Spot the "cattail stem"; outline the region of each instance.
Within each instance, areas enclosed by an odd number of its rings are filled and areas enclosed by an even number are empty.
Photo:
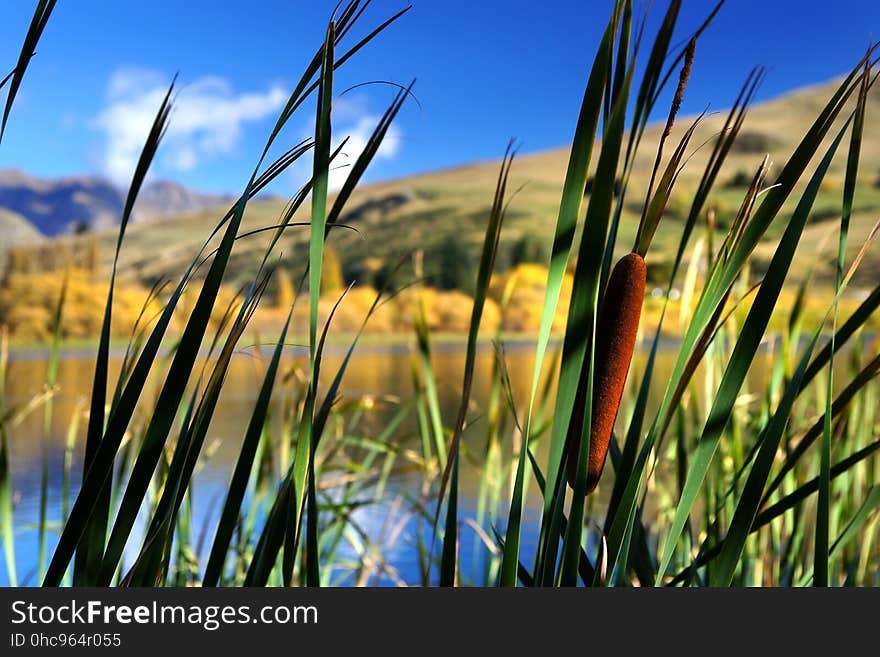
[[[587,494],[596,488],[603,469],[613,429],[634,349],[646,284],[646,266],[643,258],[637,253],[630,253],[621,259],[612,270],[600,309],[596,330],[595,361],[593,384],[590,431],[590,444],[587,477]],[[574,489],[581,435],[583,431],[588,373],[586,367],[578,391],[567,438],[567,472],[569,485]]]
[[[684,95],[692,70],[695,54],[697,34],[689,42],[684,55],[684,61],[675,93],[659,144],[656,157],[650,178],[645,202],[636,236],[635,244],[640,245],[643,233],[646,229],[646,221],[650,206],[657,174],[660,168],[665,143],[670,134],[682,102]]]

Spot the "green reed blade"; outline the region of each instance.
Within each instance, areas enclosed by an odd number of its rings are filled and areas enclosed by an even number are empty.
[[[814,548],[814,578],[813,582],[815,586],[828,586],[830,513],[831,424],[834,372],[834,335],[836,331],[838,308],[838,296],[843,280],[849,226],[852,210],[855,187],[858,170],[865,111],[870,78],[870,66],[866,64],[854,119],[844,185],[839,235],[838,255],[836,265],[836,293],[832,321],[832,341],[828,367],[825,412],[820,457],[820,472]]]
[[[14,587],[18,585],[16,567],[13,514],[14,506],[8,443],[6,404],[6,382],[8,367],[8,328],[0,325],[0,530],[2,534],[8,585]]]
[[[218,584],[248,485],[258,447],[266,421],[280,361],[292,313],[292,308],[283,327],[268,367],[243,440],[242,445],[227,491],[225,500],[202,581],[203,586],[214,586]]]
[[[458,458],[459,442],[465,426],[466,416],[470,401],[479,331],[492,274],[494,270],[506,207],[505,197],[509,173],[515,154],[510,142],[503,158],[498,177],[492,207],[490,211],[476,279],[475,291],[466,347],[465,362],[461,396],[451,439],[446,453],[453,456],[454,465],[448,459],[441,478],[434,521],[434,533],[438,522],[450,468],[458,468]],[[444,537],[444,565],[448,554],[453,560],[451,568],[454,573],[456,550],[447,551]],[[447,536],[453,520],[447,517]],[[457,496],[457,490],[452,490],[451,494]],[[452,513],[447,508],[447,514]]]
[[[297,430],[297,446],[294,461],[280,485],[271,509],[262,530],[245,578],[244,586],[266,585],[274,566],[279,552],[284,544],[285,550],[283,569],[286,582],[290,580],[299,543],[300,524],[307,493],[305,489],[308,484],[308,462],[313,458],[313,449],[317,449],[329,412],[338,392],[344,374],[359,338],[371,316],[379,304],[384,289],[377,296],[327,391],[325,398],[314,417],[314,425],[306,430],[301,422]],[[342,300],[341,296],[332,309],[324,328],[316,352],[317,356],[316,363],[320,367],[321,357],[330,323]],[[309,433],[314,437],[311,445],[305,438]],[[298,489],[295,482],[300,482]]]
[[[161,496],[156,503],[156,495],[151,496],[154,501],[153,517],[146,531],[142,547],[129,571],[120,581],[120,586],[158,586],[164,570],[164,566],[170,558],[171,542],[168,538],[167,528],[170,524],[170,497],[176,495],[178,489],[174,479],[178,478],[188,448],[192,440],[193,419],[196,412],[201,384],[197,384],[191,395],[182,418],[175,448],[169,464],[163,459],[162,467],[165,471],[159,477],[163,479]],[[101,585],[109,585],[118,570],[118,566],[114,566],[108,573],[99,573],[97,581]]]
[[[621,557],[621,548],[635,514],[636,500],[642,487],[645,470],[656,441],[662,440],[663,428],[667,424],[675,394],[676,382],[681,383],[685,366],[698,339],[711,325],[726,299],[733,282],[739,274],[757,242],[778,212],[830,128],[832,122],[840,112],[845,101],[854,90],[854,81],[865,60],[863,59],[847,77],[832,96],[785,166],[776,187],[768,192],[766,197],[737,240],[735,248],[723,262],[718,261],[710,274],[705,288],[698,302],[691,321],[685,333],[669,386],[639,454],[635,467],[627,483],[619,506],[612,521],[608,537],[609,568],[613,570]]]
[[[754,533],[797,506],[818,490],[819,486],[819,478],[815,477],[802,485],[775,503],[768,506],[758,513],[750,527],[750,533]],[[854,452],[831,467],[830,472],[831,481],[846,473],[860,463],[869,458],[880,450],[880,439]],[[689,567],[671,579],[668,585],[674,585],[683,581],[692,570],[705,565],[718,556],[723,548],[724,542],[722,541],[714,546],[702,552]]]
[[[519,557],[523,488],[526,457],[525,453],[532,427],[534,406],[553,321],[555,315],[576,229],[601,110],[603,92],[607,83],[608,67],[611,59],[616,28],[615,16],[622,3],[618,0],[615,4],[615,11],[607,25],[592,65],[577,122],[565,179],[555,231],[539,331],[537,349],[521,451],[517,466],[513,498],[510,506],[504,544],[500,584],[504,586],[516,586]],[[552,514],[553,496],[545,496],[542,525],[536,562],[539,566],[544,559],[543,553],[548,537],[542,526],[548,524]],[[551,482],[557,480],[562,459],[562,445],[551,455],[547,475]]]
[[[439,583],[440,587],[455,587],[457,572],[458,533],[457,529],[458,517],[458,489],[459,451],[457,450],[451,454],[452,468],[449,494],[440,568]]]
[[[583,510],[587,483],[587,463],[589,448],[592,407],[596,319],[599,301],[599,284],[606,237],[613,203],[613,193],[625,128],[625,116],[634,67],[632,65],[605,132],[595,176],[594,190],[590,197],[578,252],[578,258],[574,276],[570,309],[566,327],[551,444],[551,455],[564,449],[575,402],[583,405],[582,427],[574,427],[575,432],[580,432],[580,441],[575,481],[567,529],[563,545],[560,581],[563,586],[576,585],[579,548],[581,544]],[[575,401],[575,395],[582,381],[586,381],[583,398]],[[557,481],[549,475],[555,459],[548,468],[548,481],[555,486]],[[545,582],[549,571],[546,564],[542,571]]]
[[[828,342],[816,356],[805,374],[803,384],[804,388],[825,366],[829,361],[832,354],[840,350],[854,334],[870,320],[874,312],[880,305],[880,284],[878,284],[860,304],[834,334],[834,340]]]
[[[121,248],[136,199],[166,129],[171,109],[171,97],[175,84],[173,80],[157,112],[135,169],[121,217],[107,299],[105,307],[92,387],[91,401],[83,462],[83,487],[85,487],[87,473],[94,462],[102,437],[104,427],[109,361],[110,337],[116,269]],[[95,572],[104,546],[109,508],[110,489],[108,485],[95,492],[94,503],[82,529],[82,540],[78,543],[73,578],[75,586],[90,583],[89,574]]]
[[[516,586],[519,555],[523,484],[526,457],[524,451],[530,435],[533,410],[551,330],[574,237],[587,178],[587,174],[600,115],[603,92],[607,82],[607,70],[611,55],[616,26],[613,16],[607,25],[591,69],[577,122],[565,179],[555,232],[540,325],[533,376],[523,439],[523,450],[519,456],[514,493],[510,508],[504,544],[501,579],[502,586]],[[551,454],[551,464],[547,474],[551,482],[558,478],[559,465],[552,465],[557,461],[561,463],[561,446],[556,454]],[[552,497],[547,497],[544,504],[544,523],[549,519],[552,508]],[[539,552],[546,537],[539,538]],[[619,0],[616,7],[622,6]]]
[[[0,126],[0,143],[2,141],[14,101],[19,90],[28,65],[35,53],[36,47],[52,12],[58,0],[39,0],[24,40],[15,69],[2,81],[1,88],[9,81],[9,88]]]
[[[829,556],[834,556],[843,548],[848,544],[859,537],[856,530],[867,521],[872,514],[880,505],[880,486],[874,486],[868,492],[865,497],[864,501],[848,523],[844,529],[831,546],[829,552]]]
[[[318,309],[324,245],[331,138],[331,106],[333,86],[333,52],[335,24],[331,22],[328,26],[322,57],[320,82],[318,93],[315,133],[315,148],[314,159],[309,262],[309,297],[310,305],[309,336],[310,354],[313,369],[317,342]],[[312,387],[315,388],[316,382],[312,377]],[[306,421],[311,422],[310,415]]]
[[[785,393],[770,420],[758,438],[760,447],[753,466],[737,502],[736,508],[720,554],[713,564],[709,579],[710,586],[730,586],[736,569],[740,561],[751,526],[758,511],[764,489],[782,437],[790,418],[794,403],[799,391],[803,375],[821,331],[821,327],[815,333],[792,378],[786,387]]]
[[[340,218],[344,207],[381,145],[394,119],[399,112],[408,96],[411,95],[415,80],[413,80],[408,87],[400,89],[370,135],[364,148],[353,165],[342,187],[338,192],[326,219],[327,226],[325,236]]]
[[[42,579],[46,566],[46,546],[49,476],[49,467],[48,444],[51,439],[51,435],[53,416],[53,403],[57,378],[57,374],[62,336],[62,322],[69,281],[69,269],[65,274],[59,296],[53,316],[53,336],[46,381],[48,395],[44,407],[39,507],[38,530],[38,578]]]
[[[171,544],[173,529],[178,520],[178,514],[185,494],[188,488],[212,418],[214,414],[234,351],[258,305],[268,279],[258,274],[259,282],[253,294],[245,299],[225,341],[191,422],[185,421],[186,430],[184,440],[178,442],[168,473],[165,478],[162,496],[154,512],[141,553],[146,565],[142,568],[132,569],[132,585],[146,585],[159,580],[166,563],[155,552]],[[226,318],[231,315],[234,300],[227,311]],[[223,327],[222,323],[215,337],[215,344]],[[153,542],[152,548],[147,544]]]
[[[785,280],[794,254],[822,181],[844,135],[842,130],[838,134],[809,183],[779,243],[741,331],[692,459],[684,491],[676,508],[675,517],[666,539],[655,584],[660,585],[671,560],[674,547],[703,483],[739,391],[756,353]],[[849,120],[843,129],[848,128]]]
[[[819,486],[819,478],[815,477],[807,482],[775,503],[762,510],[756,517],[752,527],[754,531],[767,524],[790,509],[796,506],[818,490]],[[830,477],[832,481],[875,453],[880,449],[880,439],[851,454],[834,465],[830,469]]]

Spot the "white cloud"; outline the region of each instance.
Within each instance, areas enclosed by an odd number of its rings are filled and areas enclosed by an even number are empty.
[[[289,96],[281,86],[274,85],[264,92],[236,93],[227,81],[218,77],[203,77],[192,82],[178,85],[179,92],[174,103],[170,120],[160,153],[163,166],[180,171],[192,170],[205,160],[231,151],[239,143],[245,123],[257,121],[278,112]],[[106,133],[102,161],[104,173],[117,183],[127,186],[157,111],[167,90],[168,82],[162,75],[154,71],[135,69],[121,69],[112,76],[108,85],[108,104],[94,120],[94,125]]]
[[[122,100],[141,94],[145,89],[166,88],[169,82],[163,74],[153,70],[136,68],[124,68],[116,71],[109,80],[107,90],[107,97],[111,100]]]
[[[381,116],[370,112],[368,97],[361,95],[335,97],[332,108],[332,137],[331,153],[335,151],[347,137],[346,144],[340,153],[331,163],[328,181],[328,190],[333,193],[341,188],[358,158],[364,150]],[[384,160],[392,160],[398,153],[402,145],[402,131],[392,122],[371,164]],[[313,164],[310,154],[296,162],[289,171],[295,188],[298,189],[312,176]],[[306,139],[314,137],[314,120],[313,118],[299,129],[301,138]]]
[[[344,121],[341,126],[334,125],[333,151],[347,137],[348,139],[340,154],[333,160],[329,174],[328,187],[331,192],[339,190],[348,176],[351,168],[365,148],[377,124],[381,117],[368,114],[355,118],[348,106],[338,113],[349,119],[353,119],[353,122]],[[372,161],[393,159],[399,151],[403,135],[393,122],[387,132]]]

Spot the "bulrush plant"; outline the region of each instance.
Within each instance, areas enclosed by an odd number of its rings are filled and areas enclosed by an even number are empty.
[[[666,205],[692,150],[691,140],[703,116],[686,128],[665,164],[663,151],[683,96],[690,71],[701,64],[695,54],[699,38],[723,3],[717,5],[677,53],[669,48],[682,3],[671,1],[650,51],[636,95],[630,96],[644,25],[634,28],[631,2],[616,2],[591,69],[575,133],[558,216],[529,403],[525,413],[505,531],[497,533],[502,562],[498,583],[504,586],[527,585],[729,584],[752,582],[754,559],[766,559],[749,535],[795,507],[797,520],[793,528],[784,517],[773,534],[758,534],[766,552],[790,563],[793,551],[802,574],[817,566],[817,583],[827,583],[828,562],[836,558],[827,520],[833,478],[853,468],[873,470],[868,460],[880,444],[872,423],[867,447],[831,465],[827,436],[818,481],[788,480],[793,490],[780,488],[780,477],[768,485],[771,457],[783,434],[796,435],[803,415],[818,410],[802,384],[804,372],[830,371],[832,357],[878,307],[871,295],[850,318],[848,331],[831,327],[832,344],[814,356],[813,346],[826,329],[824,321],[814,329],[812,344],[793,358],[798,366],[775,395],[776,403],[747,425],[748,458],[737,457],[735,472],[718,471],[716,455],[726,435],[746,435],[733,410],[766,333],[819,188],[847,131],[851,133],[840,233],[845,245],[868,93],[874,82],[874,47],[857,64],[824,107],[772,185],[764,185],[769,163],[762,162],[721,245],[707,255],[706,272],[682,335],[672,372],[655,381],[656,356],[673,283],[695,228],[706,212],[709,195],[746,117],[747,108],[764,74],[760,69],[750,73],[714,144],[686,216],[659,321],[628,408],[622,445],[613,432],[631,359],[651,242],[664,219]],[[612,269],[622,208],[626,202],[633,163],[648,119],[664,86],[677,69],[680,79],[659,145],[633,250]],[[574,279],[544,469],[533,452],[537,439],[548,439],[537,420],[539,382],[562,281],[579,232]],[[530,567],[520,553],[525,486],[529,468],[542,493],[543,505],[537,544]],[[748,293],[738,297],[754,249],[773,222],[786,226],[762,278]],[[608,452],[615,468],[603,521],[586,514],[586,495],[595,488]],[[867,483],[852,524],[876,517],[876,501]],[[680,425],[693,417],[693,428],[680,433],[674,454],[663,447],[667,432],[677,417]],[[596,137],[602,136],[585,214],[580,215]],[[829,135],[831,145],[805,185],[800,180]],[[804,499],[816,490],[825,491],[819,522]],[[693,510],[700,499],[708,533],[693,532]],[[720,377],[707,379],[701,394],[693,394],[698,371],[710,377],[720,356]],[[657,470],[679,472],[679,489],[668,491]],[[728,330],[738,305],[747,305],[747,317],[732,335]],[[802,194],[790,216],[781,213],[784,202],[796,193]],[[873,394],[865,376],[857,376],[853,383],[861,394]],[[672,509],[657,508],[655,498],[662,489]],[[686,573],[670,578],[667,571],[674,562]],[[628,136],[623,131],[626,111],[633,113]],[[806,470],[817,467],[813,456],[800,462]],[[650,396],[660,399],[658,409],[649,411]],[[845,271],[841,246],[837,271]],[[840,276],[837,297],[847,282]],[[705,396],[705,410],[694,407]],[[732,352],[723,342],[732,336]],[[852,272],[862,256],[849,265]]]
[[[346,204],[411,90],[400,88],[335,197],[328,196],[328,172],[344,149],[332,135],[333,74],[407,10],[395,15],[349,46],[352,27],[361,23],[369,1],[341,4],[273,128],[239,196],[176,284],[156,285],[147,305],[160,304],[159,314],[142,313],[114,385],[110,378],[115,265],[111,276],[87,414],[78,408],[69,433],[74,437],[79,417],[88,418],[78,492],[65,457],[65,500],[57,542],[51,546],[45,521],[39,539],[52,556],[43,573],[43,585],[228,586],[371,584],[539,586],[879,585],[880,466],[877,406],[878,342],[864,330],[880,306],[879,284],[844,318],[837,303],[869,249],[876,229],[849,262],[846,250],[865,121],[877,60],[872,47],[840,82],[771,183],[769,160],[756,158],[754,174],[725,232],[715,227],[710,198],[765,73],[757,68],[748,75],[720,130],[699,145],[694,138],[706,115],[673,130],[691,71],[701,67],[697,46],[724,2],[708,7],[704,22],[691,34],[679,35],[680,0],[670,0],[652,42],[631,0],[615,0],[587,77],[558,209],[530,381],[513,380],[498,332],[486,420],[477,410],[478,340],[508,206],[509,178],[517,172],[511,147],[502,159],[481,252],[460,381],[441,380],[424,311],[415,323],[412,398],[397,401],[376,428],[377,395],[339,399],[360,332],[350,341],[336,370],[328,374],[324,353],[334,313],[320,326],[318,310],[327,236],[344,226]],[[308,230],[309,248],[293,302],[308,305],[308,346],[294,363],[289,356],[293,310],[268,349],[253,351],[259,379],[232,470],[213,516],[197,522],[192,485],[211,453],[215,416],[230,370],[272,275],[279,239],[289,230]],[[780,292],[795,285],[790,266],[833,160],[847,149],[833,302],[812,327],[799,302],[790,310],[789,333],[761,394],[752,394],[747,378],[760,364],[771,318],[788,312]],[[274,236],[217,327],[211,322],[235,247],[252,233],[240,232],[248,202],[288,167],[313,153],[312,174],[270,230]],[[17,419],[26,409],[9,408],[0,394],[0,527],[9,582],[21,581],[15,562],[10,452]],[[160,106],[133,178],[115,245],[118,259],[137,195],[172,115],[174,84]],[[677,73],[677,81],[643,197],[633,201],[633,177],[649,119]],[[675,239],[675,258],[657,285],[662,295],[657,326],[645,327],[645,288],[655,235]],[[663,369],[659,364],[664,323],[682,263],[687,263],[682,328]],[[293,145],[270,164],[267,158],[286,124],[315,97],[314,137]],[[40,2],[10,84],[3,124],[54,2]],[[709,153],[695,189],[680,189],[679,175],[701,148]],[[572,297],[556,352],[551,329],[570,275]],[[472,465],[480,472],[475,513],[463,498],[462,473]],[[408,577],[392,563],[411,536],[418,573]],[[641,210],[634,243],[621,244],[624,207]],[[386,511],[379,535],[369,533],[359,513],[370,506]],[[364,318],[364,326],[404,273],[403,259]],[[172,321],[185,295],[196,299],[179,334]],[[673,193],[691,203],[678,222],[666,210]],[[773,224],[775,238],[764,262],[752,257]],[[4,330],[0,330],[0,393],[8,373]],[[451,414],[440,397],[451,389],[457,393]],[[474,547],[469,559],[459,558],[462,545]]]
[[[611,273],[598,316],[596,332],[596,369],[594,375],[586,492],[590,493],[596,488],[603,469],[635,347],[646,284],[646,267],[644,259],[638,253],[630,253],[619,260]],[[571,426],[575,431],[568,438],[567,460],[569,486],[575,488],[576,470],[584,413],[584,401],[580,398],[573,414]]]

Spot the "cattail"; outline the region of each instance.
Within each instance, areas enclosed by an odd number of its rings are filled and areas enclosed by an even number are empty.
[[[595,489],[602,472],[634,348],[646,284],[646,264],[638,253],[630,253],[621,259],[612,270],[599,312],[596,330],[595,361],[593,385],[587,486],[587,494]],[[567,463],[568,484],[574,488],[580,439],[584,420],[586,385],[585,376],[578,391],[567,440],[568,463]]]
[[[669,136],[674,122],[681,105],[686,87],[691,73],[695,55],[696,41],[696,37],[692,37],[686,49],[684,63],[680,73],[679,80],[664,130],[662,140]]]

